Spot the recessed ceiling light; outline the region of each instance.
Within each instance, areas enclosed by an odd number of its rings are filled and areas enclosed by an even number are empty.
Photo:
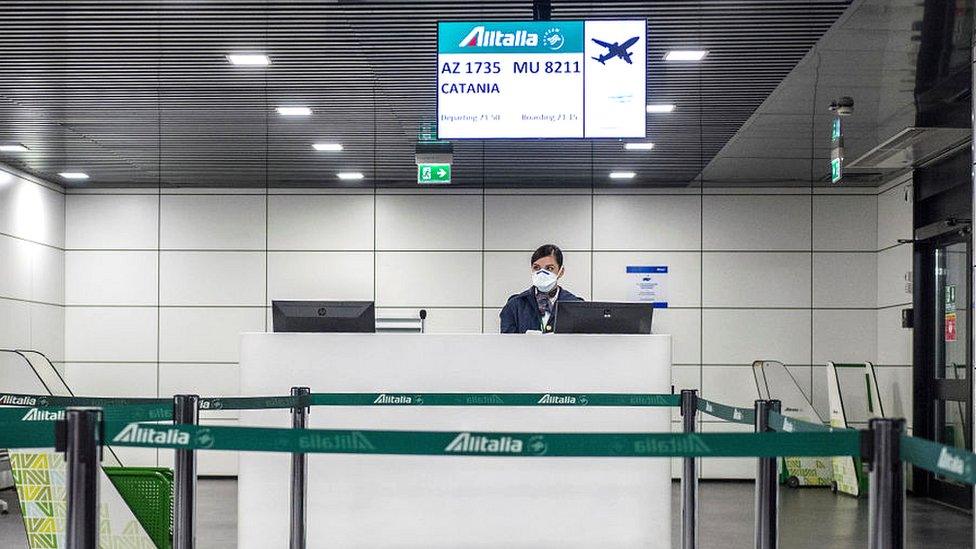
[[[648,104],[646,107],[646,112],[651,113],[668,113],[673,112],[675,108],[675,104]]]
[[[313,147],[316,151],[337,152],[344,150],[342,144],[338,143],[314,143]]]
[[[307,107],[295,106],[293,107],[277,107],[277,111],[279,115],[286,116],[306,116],[311,115],[311,109]]]
[[[29,151],[29,148],[21,144],[17,143],[10,143],[6,144],[0,144],[0,152],[25,152]]]
[[[360,180],[364,178],[364,174],[360,172],[340,172],[336,174],[338,178],[344,180]]]
[[[226,56],[229,62],[238,66],[266,66],[270,64],[269,58],[263,54],[230,54]]]
[[[627,150],[650,150],[654,148],[654,143],[648,142],[629,142],[624,144],[624,148]]]
[[[635,177],[635,172],[629,171],[613,171],[615,172],[610,172],[609,177],[612,179],[631,179]]]
[[[705,50],[672,50],[667,52],[664,58],[665,61],[700,61],[709,53]]]
[[[62,172],[58,174],[63,178],[71,180],[84,180],[89,178],[89,176],[82,172]]]

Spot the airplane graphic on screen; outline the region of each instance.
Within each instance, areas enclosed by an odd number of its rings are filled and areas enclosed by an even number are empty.
[[[591,58],[605,65],[607,61],[617,57],[621,58],[629,64],[632,64],[631,57],[632,53],[627,50],[636,43],[639,38],[636,36],[629,39],[622,44],[618,44],[617,42],[611,43],[606,42],[593,38],[592,41],[603,47],[608,49],[607,53]]]

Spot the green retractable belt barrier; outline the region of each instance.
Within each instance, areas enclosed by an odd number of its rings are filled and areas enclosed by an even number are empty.
[[[851,431],[851,429],[835,428],[828,425],[809,422],[785,416],[772,411],[769,414],[769,427],[775,431],[782,432],[832,432]]]
[[[676,407],[680,405],[680,395],[671,394],[579,393],[420,393],[399,392],[395,393],[315,393],[305,396],[206,397],[200,397],[200,411],[227,410],[283,409],[313,406],[386,406],[393,405],[456,406],[611,406],[634,407]],[[107,408],[137,406],[140,410],[157,409],[172,409],[172,398],[60,397],[56,396],[3,393],[0,397],[0,405],[60,409],[72,406],[94,406]],[[159,417],[140,416],[127,419],[134,421],[149,419],[166,419]]]
[[[141,403],[140,404],[118,405],[100,407],[103,412],[103,417],[109,421],[168,421],[172,419],[172,403],[163,404]],[[52,406],[48,407],[18,407],[0,408],[0,423],[19,422],[50,422],[64,418],[65,406]]]
[[[909,462],[919,467],[942,476],[972,485],[976,483],[976,454],[923,439],[902,435],[900,439],[900,455],[902,460]]]
[[[748,408],[742,408],[729,406],[704,399],[698,399],[698,410],[723,420],[735,423],[753,425],[755,424],[755,410]]]
[[[321,430],[241,427],[206,427],[191,425],[164,425],[140,423],[110,423],[105,426],[106,444],[115,446],[306,453],[433,455],[598,457],[688,457],[701,456],[724,457],[770,457],[782,455],[860,455],[860,437],[857,431],[827,433],[714,433],[692,434],[650,433],[574,433],[458,432],[354,430]]]
[[[311,398],[312,405],[339,406],[377,406],[398,405],[427,406],[588,406],[657,407],[675,407],[680,405],[680,395],[665,394],[575,393],[399,393],[312,393]]]

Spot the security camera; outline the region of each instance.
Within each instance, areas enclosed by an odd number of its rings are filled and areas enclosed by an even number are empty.
[[[853,114],[854,101],[852,97],[845,96],[833,101],[830,105],[830,110],[841,116],[847,116]]]

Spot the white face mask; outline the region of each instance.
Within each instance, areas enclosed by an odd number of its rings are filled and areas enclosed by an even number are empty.
[[[533,285],[541,292],[548,293],[556,287],[558,280],[558,278],[556,274],[544,269],[542,269],[533,273],[532,278]]]

